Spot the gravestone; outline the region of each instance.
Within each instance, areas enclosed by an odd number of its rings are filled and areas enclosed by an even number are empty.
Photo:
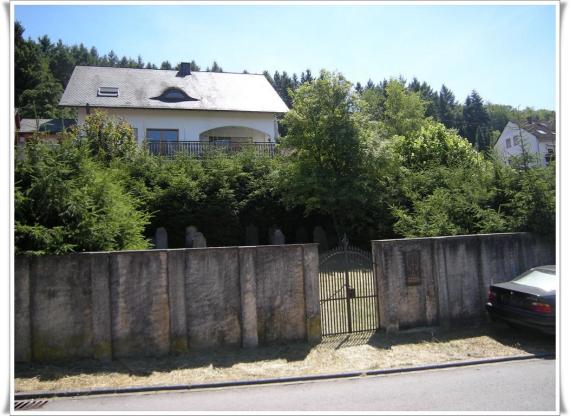
[[[326,234],[324,230],[321,226],[316,226],[313,231],[313,242],[319,244],[319,252],[329,251],[328,250],[329,248]]]
[[[193,240],[194,236],[197,232],[197,228],[194,226],[187,226],[185,232],[185,248],[189,248],[193,247]]]
[[[298,243],[306,243],[310,242],[308,234],[305,228],[303,227],[298,227],[296,230],[295,238],[295,242]]]
[[[285,244],[285,237],[282,231],[278,228],[273,232],[273,234],[270,240],[270,244],[275,245],[281,245]]]
[[[193,234],[193,248],[202,248],[207,247],[207,243],[205,238],[203,234],[201,232],[197,232]]]
[[[168,237],[166,229],[164,227],[160,227],[156,229],[153,241],[155,249],[167,249],[168,247]]]
[[[245,242],[247,246],[259,245],[259,236],[258,229],[255,225],[251,224],[249,224],[246,228],[246,233]]]

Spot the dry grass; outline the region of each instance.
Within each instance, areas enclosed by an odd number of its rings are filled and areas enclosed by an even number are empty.
[[[326,337],[321,344],[311,348],[305,344],[278,345],[250,350],[226,349],[213,352],[196,352],[163,358],[121,359],[105,365],[90,359],[58,365],[20,364],[16,365],[15,387],[17,392],[44,390],[63,390],[93,388],[181,384],[195,384],[220,381],[254,379],[343,372],[437,363],[468,359],[503,356],[542,352],[555,352],[554,338],[527,332],[514,330],[499,324],[450,331],[432,330],[402,333],[395,335],[362,333],[346,336]]]

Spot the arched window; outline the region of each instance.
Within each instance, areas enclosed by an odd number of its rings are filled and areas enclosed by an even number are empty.
[[[165,102],[172,102],[193,101],[197,101],[197,99],[191,97],[182,90],[178,88],[167,88],[160,96],[154,97],[151,99],[159,100]]]

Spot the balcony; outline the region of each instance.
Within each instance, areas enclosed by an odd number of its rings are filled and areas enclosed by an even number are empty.
[[[182,152],[201,157],[210,152],[222,152],[228,154],[236,154],[244,150],[253,149],[259,156],[263,155],[273,157],[276,152],[274,143],[221,143],[193,141],[148,141],[147,146],[151,154],[168,157],[172,157],[176,154]]]

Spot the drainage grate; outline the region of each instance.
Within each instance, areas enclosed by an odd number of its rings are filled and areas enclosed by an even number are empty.
[[[14,406],[15,410],[28,410],[37,409],[44,406],[47,402],[47,400],[27,400],[23,401],[15,401],[15,405]]]

